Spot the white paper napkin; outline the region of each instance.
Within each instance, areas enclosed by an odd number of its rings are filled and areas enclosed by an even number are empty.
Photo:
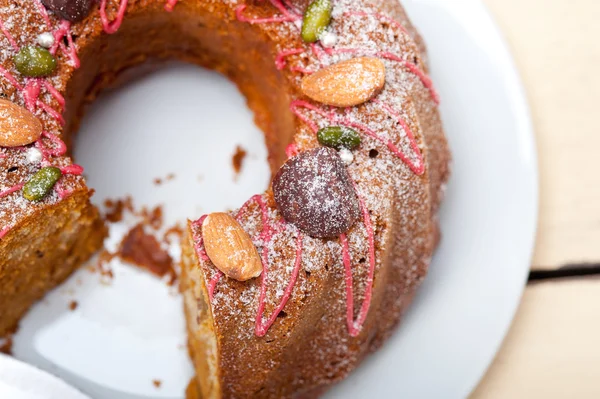
[[[81,393],[56,377],[48,373],[4,355],[0,355],[0,398],[7,399],[90,399],[89,397]]]

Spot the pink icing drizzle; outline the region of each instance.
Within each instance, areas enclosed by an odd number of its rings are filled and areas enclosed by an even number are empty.
[[[287,146],[285,151],[288,158],[291,158],[297,155],[298,155],[298,149],[296,144],[292,143]]]
[[[73,164],[68,166],[62,167],[60,169],[63,175],[66,174],[74,175],[78,176],[83,174],[84,169],[81,165]]]
[[[0,67],[0,75],[4,76],[18,91],[22,90],[23,88],[13,75],[7,70],[1,66]]]
[[[63,118],[61,113],[55,110],[55,109],[43,102],[38,100],[37,102],[36,100],[36,105],[57,120],[57,121],[60,125],[64,126],[65,122],[64,118]]]
[[[54,144],[55,148],[49,148],[45,146],[41,139],[35,142],[35,146],[41,151],[44,156],[52,156],[59,157],[65,154],[67,150],[65,143],[56,135],[43,131],[42,136],[50,140]]]
[[[306,50],[303,48],[296,48],[294,49],[284,50],[279,53],[276,57],[275,62],[277,70],[281,70],[285,68],[286,62],[285,58],[292,55],[297,55],[302,53]]]
[[[194,248],[200,259],[205,262],[210,260],[204,248],[204,242],[202,234],[194,234],[193,239],[195,243]],[[214,292],[217,284],[223,276],[223,274],[220,270],[216,269],[215,275],[210,279],[207,287],[209,299],[212,301],[214,297]],[[202,215],[198,220],[193,222],[197,229],[197,230],[201,231],[201,226],[208,215]]]
[[[281,13],[292,21],[298,20],[302,17],[296,12],[291,12],[287,9],[289,8],[289,4],[286,0],[285,5],[283,1],[277,0],[269,0],[271,4],[277,8]],[[287,4],[287,8],[286,7]]]
[[[164,8],[168,12],[172,12],[178,1],[179,0],[167,0],[167,1]]]
[[[17,51],[19,50],[19,46],[18,45],[12,36],[5,27],[1,19],[0,20],[0,30],[5,36],[15,51]]]
[[[35,112],[37,100],[40,94],[41,89],[40,88],[40,84],[38,79],[30,79],[26,84],[23,90],[23,96],[27,109],[32,112]]]
[[[77,54],[77,50],[74,45],[70,28],[72,24],[68,21],[64,20],[59,25],[59,27],[53,34],[55,42],[51,49],[49,50],[52,55],[56,54],[57,49],[60,47],[62,51],[66,54],[74,68],[80,68],[80,62]],[[52,25],[50,18],[45,7],[40,0],[34,0],[37,6],[38,10],[42,16],[48,28],[51,29]],[[61,41],[66,35],[69,45],[68,47]]]
[[[347,324],[350,335],[354,337],[359,334],[366,319],[371,303],[375,264],[374,234],[369,213],[365,205],[363,200],[355,186],[355,190],[359,199],[364,223],[367,233],[369,245],[369,269],[367,277],[365,294],[358,316],[355,321],[354,316],[354,304],[353,285],[352,268],[348,242],[346,234],[341,234],[340,239],[342,246],[342,256],[345,272],[346,294],[347,316]]]
[[[292,22],[300,19],[301,17],[298,15],[289,11],[283,3],[279,0],[269,0],[271,4],[277,8],[281,13],[283,15],[279,16],[266,18],[249,18],[244,15],[244,12],[247,7],[245,4],[237,7],[235,11],[237,19],[242,22],[246,22],[252,24],[274,23],[279,22]]]
[[[194,247],[200,258],[204,261],[208,261],[209,259],[203,247],[203,239],[202,235],[195,235],[193,238],[195,243]],[[197,220],[192,223],[200,230],[203,223],[207,216],[208,215],[203,215]]]
[[[10,227],[6,227],[1,230],[0,231],[0,239],[4,238],[5,235],[10,231]]]
[[[406,67],[408,69],[419,78],[425,87],[429,90],[433,100],[436,104],[440,104],[440,99],[439,95],[435,89],[432,81],[430,77],[415,64],[407,60],[403,60],[398,56],[394,54],[387,52],[381,52],[376,54],[382,58],[394,61],[402,62]]]
[[[51,21],[49,16],[45,7],[40,0],[34,0],[38,9],[38,10],[42,16],[46,24],[50,29],[51,26]]]
[[[57,193],[59,197],[59,198],[64,199],[71,195],[73,191],[65,189],[61,182],[57,182],[54,188]]]
[[[282,4],[289,9],[292,10],[293,13],[299,16],[301,15],[301,10],[299,9],[289,1],[287,0],[281,0]]]
[[[314,112],[326,119],[332,124],[346,126],[357,130],[368,136],[373,138],[387,146],[390,151],[404,162],[415,174],[420,175],[424,174],[424,164],[422,156],[414,137],[412,131],[403,119],[388,106],[378,101],[376,102],[396,118],[405,131],[411,147],[417,159],[416,162],[412,160],[390,140],[385,138],[380,137],[377,133],[364,124],[352,120],[348,117],[340,117],[332,113],[326,113],[323,109],[303,100],[293,100],[290,106],[293,113],[308,126],[316,134],[319,129],[318,125],[306,116],[299,112],[300,108],[304,108]]]
[[[272,229],[269,223],[267,209],[262,196],[255,196],[254,198],[258,203],[261,210],[262,218],[262,228],[261,237],[263,241],[263,251],[262,255],[263,271],[261,275],[261,284],[258,308],[256,319],[255,334],[260,337],[264,336],[279,314],[285,306],[290,298],[297,279],[302,261],[303,236],[299,231],[296,243],[296,258],[293,271],[288,284],[279,303],[276,307],[271,316],[267,319],[266,324],[263,320],[264,309],[266,304],[266,294],[268,279],[268,256],[269,248],[268,244],[272,239]]]
[[[71,63],[74,68],[80,68],[80,61],[77,55],[77,50],[74,44],[72,34],[70,30],[70,26],[71,26],[69,21],[61,21],[60,27],[54,32],[55,44],[50,50],[52,54],[56,53],[58,46],[69,58]],[[63,37],[66,37],[68,42],[68,48],[63,42]]]
[[[107,16],[106,11],[107,0],[101,0],[100,9],[100,15],[104,30],[108,34],[113,34],[117,32],[121,25],[123,21],[128,3],[128,0],[120,0],[120,3],[116,18],[111,22],[109,20]]]
[[[65,100],[58,90],[47,81],[42,79],[42,83],[46,89],[57,101],[61,107],[65,107]]]
[[[400,30],[405,34],[409,34],[405,27],[400,23],[394,19],[387,15],[382,13],[374,12],[371,13],[363,11],[348,11],[344,13],[344,15],[357,16],[365,17],[368,16],[373,16],[379,19],[392,25]]]
[[[261,287],[259,299],[259,306],[256,318],[255,334],[260,337],[264,336],[272,325],[276,320],[278,316],[285,306],[290,298],[298,276],[302,261],[303,241],[303,236],[299,231],[296,243],[296,257],[293,270],[288,284],[279,303],[266,323],[263,322],[263,315],[266,302],[266,290],[268,275],[268,264],[266,259],[263,259],[263,270],[261,277]],[[263,258],[268,251],[265,245],[263,249]]]
[[[19,183],[1,192],[0,193],[0,198],[2,198],[11,194],[22,189],[24,185],[24,183]]]

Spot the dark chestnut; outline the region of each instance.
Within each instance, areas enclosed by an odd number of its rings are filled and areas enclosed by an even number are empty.
[[[354,189],[351,178],[337,152],[330,148],[323,147],[304,152],[288,160],[277,173],[273,181],[273,193],[278,208],[286,221],[293,224],[308,235],[321,238],[332,237],[348,231],[360,216],[360,207],[357,195]]]

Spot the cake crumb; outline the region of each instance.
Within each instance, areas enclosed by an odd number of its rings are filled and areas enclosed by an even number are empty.
[[[162,239],[165,244],[169,245],[173,243],[173,236],[177,241],[181,242],[182,239],[184,234],[184,230],[182,226],[179,224],[177,224],[167,229],[163,235]]]
[[[163,211],[162,206],[159,205],[154,208],[150,210],[144,206],[139,214],[143,219],[143,224],[149,226],[155,230],[159,230],[163,224]]]
[[[234,153],[232,157],[232,163],[236,177],[241,172],[243,165],[243,163],[247,155],[247,151],[244,149],[239,145],[237,145]]]
[[[78,306],[78,302],[74,300],[69,303],[69,308],[71,311],[75,311],[76,310]]]
[[[152,382],[153,384],[157,389],[161,387],[162,383],[162,381],[157,379],[154,379]]]
[[[164,179],[159,177],[153,179],[153,183],[158,186],[158,185],[162,185],[163,183],[171,181],[175,179],[175,174],[173,173],[169,173]]]
[[[133,212],[133,202],[131,197],[127,196],[126,198],[113,200],[111,199],[107,199],[104,201],[104,205],[106,208],[105,220],[112,223],[116,223],[122,221],[124,212],[125,211]]]
[[[160,277],[169,276],[169,284],[173,284],[177,278],[174,267],[173,260],[169,254],[161,246],[157,239],[153,235],[145,233],[143,224],[141,223],[131,229],[123,239],[116,255],[125,261],[143,268]]]
[[[96,269],[92,271],[99,271],[102,283],[107,285],[111,282],[114,277],[114,273],[110,267],[109,264],[116,255],[111,253],[105,249],[103,249],[98,256],[98,260]]]

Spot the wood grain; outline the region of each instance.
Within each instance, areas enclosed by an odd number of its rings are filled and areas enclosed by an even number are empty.
[[[549,271],[559,269],[562,265],[585,262],[600,263],[600,139],[597,117],[600,104],[600,0],[484,0],[508,39],[527,90],[535,124],[539,155],[541,206],[538,238],[533,264],[534,269]],[[580,277],[575,279],[540,282],[528,286],[513,325],[495,361],[473,395],[473,399],[537,398],[599,398],[598,367],[600,360],[600,278]]]
[[[527,90],[535,126],[539,156],[541,205],[538,240],[533,263],[534,268],[556,268],[562,264],[584,261],[600,261],[600,129],[598,119],[600,103],[600,0],[484,0],[509,42]]]
[[[550,399],[579,398],[577,399],[600,398],[600,387],[598,374],[600,358],[600,346],[597,342],[600,338],[600,279],[589,278],[532,284],[527,290],[515,321],[495,361],[471,399],[541,398]]]

